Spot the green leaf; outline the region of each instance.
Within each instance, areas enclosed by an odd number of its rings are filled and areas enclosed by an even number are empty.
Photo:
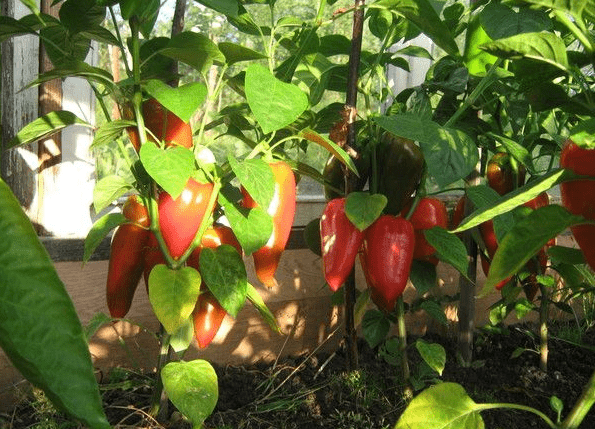
[[[370,4],[368,8],[385,8],[394,11],[403,16],[410,21],[432,40],[441,48],[449,54],[455,56],[459,55],[458,47],[450,30],[440,18],[436,11],[428,0],[381,0]]]
[[[229,17],[237,17],[239,12],[240,4],[238,0],[196,0],[197,2],[202,4],[216,11]]]
[[[224,207],[225,214],[239,242],[247,255],[249,255],[261,248],[267,243],[273,231],[273,224],[271,216],[260,206],[250,209],[244,207],[233,202],[237,201],[236,195],[237,189],[230,187],[224,187],[219,194],[219,204]]]
[[[347,196],[345,204],[345,213],[348,219],[361,231],[363,231],[371,225],[382,214],[382,210],[386,207],[387,201],[386,195],[378,194],[371,195],[367,192],[353,192]]]
[[[115,175],[111,175],[100,179],[96,184],[93,193],[94,208],[96,213],[99,213],[113,202],[133,188],[124,178]]]
[[[100,68],[91,66],[84,62],[75,60],[61,63],[59,67],[45,73],[38,75],[38,78],[27,85],[25,89],[32,87],[51,80],[72,77],[80,77],[105,86],[111,92],[115,92],[116,86],[110,73]]]
[[[499,282],[513,275],[518,271],[536,254],[546,245],[549,240],[571,226],[586,222],[582,217],[572,215],[563,207],[556,205],[550,205],[533,211],[527,216],[515,224],[500,243],[492,261],[482,294],[492,290]]]
[[[370,347],[373,348],[382,343],[386,338],[390,329],[390,321],[383,312],[376,310],[368,310],[364,315],[362,322],[362,330],[364,338]]]
[[[579,146],[585,148],[595,148],[595,118],[590,118],[588,119],[582,120],[575,126],[571,129],[569,135],[569,139],[570,139]]]
[[[227,64],[231,65],[238,62],[249,61],[253,61],[261,59],[267,59],[266,55],[262,54],[258,52],[238,44],[226,42],[222,42],[218,44],[219,49],[225,57]]]
[[[553,26],[551,20],[545,12],[527,7],[521,7],[514,9],[506,5],[499,3],[490,3],[485,6],[480,14],[481,22],[482,26],[491,39],[495,40],[505,38],[523,33],[531,33],[551,30]]]
[[[593,3],[589,0],[525,0],[525,2],[531,4],[553,9],[568,13],[575,17],[577,19],[581,18],[581,16],[586,7],[588,7],[589,3]]]
[[[209,39],[206,35],[189,31],[185,31],[173,36],[167,46],[158,53],[184,63],[192,67],[201,73],[205,74],[213,63],[221,65],[225,63],[225,58],[222,52],[218,48],[216,44]]]
[[[122,132],[129,127],[136,127],[136,122],[128,120],[115,120],[113,121],[107,122],[100,127],[96,132],[92,143],[90,147],[92,149],[108,144],[112,142],[121,136]]]
[[[74,306],[47,253],[25,213],[5,182],[0,181],[0,261],[0,345],[14,366],[34,385],[42,389],[54,404],[91,428],[110,429],[102,408],[101,400],[85,335]]]
[[[243,306],[247,296],[248,289],[247,274],[243,260],[234,247],[229,245],[224,244],[215,249],[204,248],[201,252],[200,259],[200,269],[205,283],[224,309],[233,317],[235,318]]]
[[[520,320],[524,318],[531,311],[537,308],[536,307],[532,302],[531,302],[525,298],[522,298],[515,302],[514,306],[516,314],[517,319]]]
[[[481,208],[495,205],[500,201],[501,197],[495,190],[486,185],[479,185],[467,188],[466,193],[476,208]],[[514,218],[511,212],[503,213],[497,216],[493,219],[494,229],[498,242],[502,239],[514,223]]]
[[[184,122],[188,123],[195,112],[202,104],[206,98],[207,94],[207,89],[203,83],[199,82],[194,82],[182,85],[174,88],[157,79],[152,79],[147,81],[144,87],[149,95],[154,98],[168,110],[177,116]]]
[[[420,354],[422,358],[428,365],[428,366],[441,375],[444,370],[446,362],[446,352],[443,346],[439,344],[429,343],[421,339],[418,339],[415,344],[416,348]]]
[[[267,323],[272,330],[277,333],[281,333],[281,330],[274,315],[266,305],[260,294],[258,292],[254,287],[254,286],[249,283],[247,285],[247,293],[246,298],[250,301],[260,314],[261,316]]]
[[[82,35],[77,33],[71,33],[68,28],[61,23],[41,28],[39,33],[41,38],[45,43],[46,51],[50,60],[55,67],[59,67],[71,61],[84,61],[90,49],[90,40]]]
[[[420,305],[421,308],[436,321],[445,326],[447,325],[447,319],[443,309],[438,303],[432,300],[424,300]]]
[[[351,157],[338,145],[329,139],[310,129],[304,129],[299,134],[300,137],[317,144],[324,148],[346,166],[359,177],[359,173]]]
[[[394,429],[484,429],[485,425],[480,415],[480,406],[469,397],[462,386],[455,383],[446,382],[432,386],[421,393],[413,399],[398,421]]]
[[[563,263],[573,265],[585,264],[584,256],[581,250],[577,248],[566,247],[558,245],[557,246],[553,246],[547,249],[547,255],[551,258],[553,263]]]
[[[546,32],[540,32],[536,33],[525,33],[503,39],[496,40],[482,45],[481,48],[490,53],[499,57],[510,59],[516,59],[525,58],[545,62],[565,71],[569,69],[566,47],[563,40],[555,34]]]
[[[466,248],[460,239],[454,234],[440,227],[435,227],[428,230],[424,230],[424,235],[429,244],[435,248],[438,258],[442,261],[448,263],[460,272],[463,276],[467,277],[468,259]]]
[[[31,143],[40,139],[44,139],[60,131],[68,126],[77,124],[92,128],[90,124],[79,118],[74,114],[68,111],[57,111],[51,112],[34,120],[22,128],[6,147],[7,149],[16,146]]]
[[[501,214],[506,213],[536,197],[541,193],[566,180],[573,178],[573,174],[562,169],[555,169],[540,178],[533,181],[507,194],[496,204],[480,208],[467,217],[458,228],[451,232],[458,233],[474,227]]]
[[[527,169],[532,175],[536,174],[531,155],[525,147],[513,140],[503,136],[490,133],[486,134],[494,138],[502,144],[510,155],[519,162],[524,165]]]
[[[228,158],[230,166],[240,182],[254,201],[261,207],[269,207],[275,193],[275,186],[274,175],[270,166],[263,159],[249,159],[239,162],[229,153]]]
[[[466,134],[459,130],[442,127],[435,122],[415,115],[405,114],[376,118],[375,122],[380,126],[393,134],[419,142],[428,168],[428,173],[435,178],[440,187],[444,187],[458,180],[466,177],[476,167],[479,157],[477,148],[473,140]]]
[[[296,86],[279,80],[266,68],[258,64],[251,64],[246,71],[245,82],[246,97],[251,110],[265,134],[281,129],[298,119],[308,106],[308,96]]]
[[[437,285],[437,274],[436,267],[430,262],[418,260],[413,260],[410,272],[410,279],[418,295],[421,296],[428,292]]]
[[[165,149],[160,149],[157,145],[152,142],[145,142],[141,147],[139,154],[142,164],[149,175],[162,187],[165,192],[169,193],[174,200],[179,196],[185,187],[188,180],[195,170],[195,160],[192,150],[176,145]]]
[[[93,225],[87,235],[84,245],[83,263],[88,262],[91,256],[97,247],[99,245],[112,229],[126,222],[127,220],[123,214],[119,213],[109,213],[98,219]]]
[[[190,362],[182,361],[169,363],[162,369],[161,374],[164,389],[169,398],[178,410],[192,422],[194,428],[200,428],[205,419],[213,412],[218,400],[218,386],[217,375],[210,363],[204,360],[198,359]]]
[[[84,328],[85,337],[88,343],[92,337],[98,332],[101,327],[110,323],[114,320],[104,313],[100,312],[93,315],[93,316]]]
[[[193,318],[189,317],[178,329],[178,330],[173,333],[170,338],[170,345],[175,352],[178,353],[182,352],[188,349],[194,338],[194,325]]]
[[[173,270],[162,264],[158,264],[152,270],[149,276],[149,297],[154,313],[169,334],[173,334],[185,324],[189,318],[196,304],[199,293],[201,281],[201,276],[196,269],[189,267],[184,267],[177,270]]]

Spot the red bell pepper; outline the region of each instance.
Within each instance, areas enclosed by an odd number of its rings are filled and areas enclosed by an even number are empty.
[[[337,291],[345,281],[352,269],[358,252],[363,239],[363,232],[359,231],[347,217],[345,213],[345,198],[337,198],[328,202],[323,212],[320,222],[320,230],[323,270],[326,281],[332,291]]]
[[[438,226],[446,229],[448,225],[448,214],[445,206],[438,198],[425,197],[420,199],[413,213],[409,219],[414,228],[415,234],[415,246],[413,259],[420,260],[427,260],[437,265],[438,261],[434,256],[436,249],[428,243],[424,235],[424,231],[432,228]],[[410,204],[402,212],[404,216],[407,215],[410,209]]]
[[[362,266],[371,291],[371,297],[378,307],[388,312],[392,311],[399,296],[403,293],[409,277],[415,244],[415,234],[412,224],[403,218],[390,215],[382,215],[365,231],[362,246]]]

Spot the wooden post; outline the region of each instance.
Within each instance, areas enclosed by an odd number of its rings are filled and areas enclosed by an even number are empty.
[[[38,92],[36,87],[21,91],[23,87],[36,78],[38,69],[37,64],[39,46],[37,37],[29,35],[15,37],[2,42],[2,89],[1,93],[2,101],[2,148],[0,166],[0,176],[8,184],[29,216],[35,211],[34,202],[36,188],[37,150],[37,145],[33,145],[6,150],[8,143],[24,125],[37,117],[37,106]],[[28,14],[29,10],[18,0],[2,0],[1,5],[2,15],[17,19]]]

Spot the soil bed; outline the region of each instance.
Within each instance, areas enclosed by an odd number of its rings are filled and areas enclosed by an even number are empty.
[[[210,429],[239,429],[374,428],[393,428],[405,406],[398,368],[388,363],[362,340],[359,344],[360,370],[347,372],[345,351],[340,349],[333,353],[282,359],[274,365],[233,366],[215,367],[219,378],[220,397],[215,411],[204,426]],[[440,380],[456,382],[464,386],[470,397],[477,403],[512,402],[531,406],[543,412],[555,421],[556,415],[550,406],[550,397],[556,395],[564,404],[563,416],[567,413],[577,399],[595,367],[595,331],[591,328],[580,340],[582,347],[562,339],[578,332],[572,325],[560,325],[552,330],[556,338],[551,339],[547,373],[539,370],[538,339],[529,333],[531,329],[528,325],[511,326],[503,333],[476,336],[475,359],[472,367],[464,367],[457,362],[456,343],[453,339],[429,335],[423,340],[443,344],[447,354],[446,366]],[[111,423],[120,427],[160,427],[145,415],[150,403],[150,378],[115,368],[109,384],[102,385],[105,408]],[[481,412],[487,429],[548,428],[546,424],[532,413],[500,409]],[[18,406],[11,415],[0,416],[0,428],[36,427],[41,418],[33,400]],[[191,427],[175,412],[165,426],[174,429]],[[414,347],[408,351],[413,374],[422,367],[421,360]],[[591,410],[580,428],[595,428],[595,410]],[[74,427],[54,414],[58,426],[43,427]],[[518,348],[530,349],[513,358]],[[432,375],[427,374],[426,387],[431,383]]]

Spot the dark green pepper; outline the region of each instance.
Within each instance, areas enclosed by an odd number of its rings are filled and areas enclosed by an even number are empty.
[[[402,210],[410,201],[414,192],[420,184],[424,163],[423,154],[418,146],[411,140],[385,133],[381,138],[378,153],[378,175],[377,180],[378,192],[384,194],[388,200],[385,210],[386,214],[399,215]]]
[[[327,200],[343,197],[345,192],[345,184],[342,166],[342,163],[335,157],[331,155],[327,161],[323,170],[323,176],[325,180],[324,193]],[[355,178],[354,187],[353,191],[361,191],[365,185],[368,179],[370,166],[370,158],[367,150],[358,153],[361,155],[356,159],[354,159],[354,163],[360,176]]]

